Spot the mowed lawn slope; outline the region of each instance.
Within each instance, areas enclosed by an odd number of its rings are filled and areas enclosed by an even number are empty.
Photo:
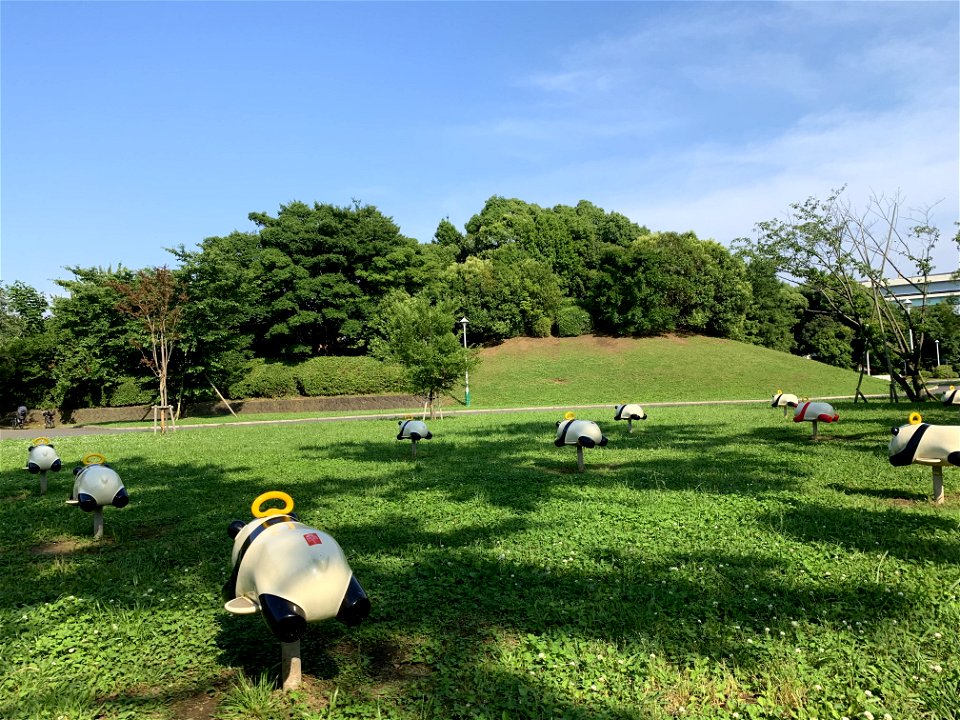
[[[551,406],[569,404],[629,403],[765,398],[780,390],[811,398],[855,394],[858,373],[792,355],[734,341],[698,336],[668,336],[642,339],[586,336],[574,338],[512,339],[499,346],[480,351],[481,363],[471,376],[472,407]],[[871,378],[864,378],[862,390],[865,394],[886,394],[888,383]]]

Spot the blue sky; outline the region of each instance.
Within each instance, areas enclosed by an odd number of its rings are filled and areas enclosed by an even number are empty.
[[[849,201],[864,209],[871,194],[900,195],[906,208],[935,205],[932,217],[944,236],[936,256],[939,271],[956,270],[958,253],[949,241],[960,213],[960,8],[957,2],[870,3],[521,2],[345,3],[311,2],[4,2],[0,7],[0,282],[23,281],[47,293],[62,293],[51,280],[70,277],[67,266],[151,267],[175,262],[163,248],[196,245],[206,237],[251,229],[249,211],[275,212],[289,201],[374,204],[409,236],[427,242],[444,216],[460,228],[494,194],[551,207],[586,200],[656,230],[689,230],[724,243],[752,233],[755,222],[786,215],[790,204],[846,185]]]

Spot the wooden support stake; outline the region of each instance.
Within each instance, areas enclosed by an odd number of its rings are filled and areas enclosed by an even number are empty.
[[[812,423],[813,428],[812,435],[812,439],[814,440],[818,439],[818,421],[814,420]]]
[[[94,539],[97,540],[101,539],[103,535],[104,523],[103,508],[99,506],[93,511]]]
[[[932,466],[933,492],[933,499],[935,504],[941,504],[944,502],[943,481],[943,468],[940,466]]]
[[[287,643],[281,643],[282,657],[282,690],[287,691],[295,690],[300,687],[302,680],[300,645],[300,640]]]
[[[47,491],[47,471],[41,471],[40,476],[40,494],[45,495]]]
[[[581,445],[577,445],[577,451],[578,471],[583,473],[584,469],[584,462],[583,449]]]
[[[632,433],[633,431],[633,422],[632,418],[628,418],[628,433]]]
[[[416,440],[412,440],[412,458],[415,459],[417,458],[417,442]]]

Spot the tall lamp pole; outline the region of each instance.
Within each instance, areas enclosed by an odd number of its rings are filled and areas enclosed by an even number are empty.
[[[469,385],[469,371],[465,367],[465,406],[470,408],[471,400]],[[468,320],[464,315],[459,322],[462,326],[463,330],[463,345],[465,352],[467,348],[467,328]]]
[[[936,361],[938,368],[940,365],[939,340],[935,340],[936,357]]]
[[[912,327],[910,324],[910,313],[912,302],[909,298],[904,300],[904,303],[908,317],[908,322],[909,344],[911,353],[915,352],[914,351],[914,342],[913,338]]]

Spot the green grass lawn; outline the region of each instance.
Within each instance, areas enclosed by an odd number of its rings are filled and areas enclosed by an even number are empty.
[[[505,407],[608,403],[751,399],[767,397],[779,390],[807,397],[853,396],[857,385],[857,373],[780,352],[727,340],[697,336],[682,337],[674,336],[638,339],[589,337],[535,340],[522,337],[483,351],[480,366],[470,375],[472,404],[478,407]],[[888,383],[866,376],[862,390],[865,394],[887,394]]]
[[[577,474],[575,450],[552,445],[558,412],[452,417],[430,423],[435,439],[421,443],[417,462],[396,438],[396,422],[381,420],[184,430],[164,437],[144,433],[61,438],[55,446],[69,469],[87,452],[102,452],[124,479],[132,500],[124,509],[105,508],[105,540],[92,541],[92,516],[62,504],[73,482],[69,470],[51,475],[48,495],[39,497],[37,478],[22,470],[28,442],[0,441],[0,718],[136,718],[572,718],[844,718],[960,718],[960,469],[945,470],[946,505],[932,506],[929,468],[892,468],[885,457],[890,425],[904,423],[912,405],[837,405],[842,418],[812,443],[810,425],[796,425],[765,405],[651,408],[632,434],[606,410],[578,415],[598,421],[611,442],[606,448],[586,451],[586,472]],[[234,617],[223,610],[219,590],[230,571],[229,521],[250,518],[250,502],[272,488],[290,492],[304,521],[333,534],[374,603],[369,620],[351,630],[333,621],[312,625],[303,641],[304,687],[294,694],[274,690],[281,650],[259,617]],[[927,421],[956,424],[957,412],[933,405],[921,408]]]

